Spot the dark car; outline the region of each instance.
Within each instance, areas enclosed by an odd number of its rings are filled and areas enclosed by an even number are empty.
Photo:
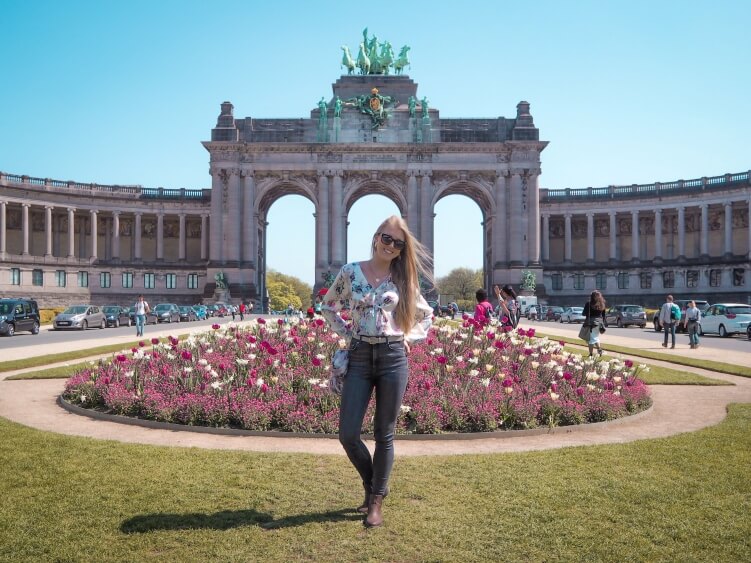
[[[185,322],[194,321],[198,320],[196,312],[192,307],[188,306],[179,306],[179,318],[180,322]]]
[[[107,305],[102,307],[102,311],[105,316],[106,327],[118,327],[122,325],[131,326],[131,320],[128,309],[123,307],[112,305]]]
[[[40,318],[38,307],[36,301],[28,299],[17,299],[5,298],[0,300],[0,334],[8,336],[12,336],[19,331],[28,331],[34,334],[39,334]]]
[[[180,313],[179,308],[176,304],[170,303],[162,303],[157,305],[153,310],[157,323],[165,323],[180,322]]]
[[[563,307],[555,306],[548,306],[545,311],[544,315],[542,316],[541,320],[550,321],[559,321],[561,315],[563,311]]]
[[[681,318],[676,325],[676,332],[682,332],[686,330],[683,326],[682,321],[685,314],[685,311],[690,301],[694,301],[696,306],[701,311],[702,316],[710,306],[708,302],[704,300],[696,300],[686,299],[684,300],[675,300],[674,303],[678,305],[681,310]],[[653,320],[653,324],[655,332],[662,332],[662,326],[659,317],[662,305],[660,305],[654,315]]]
[[[645,310],[640,305],[633,305],[626,304],[622,305],[615,305],[609,308],[606,312],[606,324],[621,327],[627,327],[631,325],[636,325],[642,328],[646,327],[647,320]]]

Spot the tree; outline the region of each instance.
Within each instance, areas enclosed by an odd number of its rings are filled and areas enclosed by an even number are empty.
[[[483,287],[483,274],[482,270],[474,270],[467,268],[455,268],[444,277],[438,279],[436,284],[439,290],[442,295],[452,295],[455,300],[474,300],[476,290]]]
[[[279,281],[272,281],[267,283],[267,288],[269,296],[271,310],[279,311],[286,309],[290,304],[296,309],[302,309],[302,301],[296,293],[294,288],[289,284]]]
[[[293,293],[300,299],[300,305],[295,305],[300,309],[304,303],[307,306],[311,305],[312,293],[312,287],[301,280],[293,276],[283,274],[273,270],[269,270],[266,277],[270,298],[271,294],[270,285],[275,282],[281,282],[292,288]],[[286,308],[289,303],[285,303],[283,308]]]

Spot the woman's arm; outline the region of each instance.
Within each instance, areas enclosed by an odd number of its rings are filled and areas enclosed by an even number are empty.
[[[416,304],[415,323],[409,333],[405,335],[405,343],[410,344],[425,339],[432,324],[433,314],[433,310],[418,290],[418,296]]]
[[[342,267],[333,283],[324,298],[321,304],[321,314],[328,323],[333,331],[342,336],[348,339],[352,337],[352,330],[350,324],[342,318],[340,311],[351,308],[351,282],[350,273],[346,267]]]

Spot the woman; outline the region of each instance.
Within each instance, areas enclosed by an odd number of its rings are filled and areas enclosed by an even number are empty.
[[[392,215],[381,224],[372,238],[370,260],[345,264],[323,300],[321,312],[334,331],[349,340],[349,362],[341,397],[339,440],[360,476],[365,490],[365,501],[357,510],[367,514],[364,524],[369,528],[383,524],[382,502],[388,491],[388,482],[394,459],[393,443],[394,431],[408,379],[407,355],[411,344],[425,337],[432,322],[432,310],[420,293],[420,276],[431,281],[428,252],[413,236],[402,218]],[[363,419],[374,388],[376,397],[374,425],[375,451],[372,458],[361,438]],[[345,321],[339,313],[346,308],[350,322]]]
[[[685,312],[684,328],[688,333],[691,349],[695,349],[699,347],[699,337],[701,317],[701,311],[696,306],[695,302],[693,300],[689,302]]]
[[[600,291],[595,290],[591,294],[589,300],[585,303],[583,313],[585,319],[584,324],[590,328],[590,334],[588,342],[589,356],[592,357],[594,348],[596,348],[599,356],[602,356],[603,351],[601,347],[599,338],[601,331],[603,332],[606,325],[606,320],[605,316],[606,304],[604,299]]]
[[[498,312],[498,316],[502,319],[503,325],[511,327],[516,327],[518,323],[518,306],[516,300],[516,294],[513,288],[510,284],[505,284],[502,289],[497,285],[494,286],[494,290],[499,303]]]

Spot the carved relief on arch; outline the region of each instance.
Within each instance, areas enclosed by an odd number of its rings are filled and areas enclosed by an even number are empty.
[[[619,218],[617,220],[618,230],[618,234],[623,235],[630,235],[632,231],[632,222],[631,218]]]
[[[549,235],[551,239],[561,239],[565,237],[565,223],[563,219],[555,219],[551,218],[549,224],[550,235]]]
[[[708,221],[709,225],[709,230],[714,231],[721,230],[723,227],[724,211],[718,211],[713,211],[709,213]]]
[[[732,224],[733,228],[748,228],[749,224],[749,214],[748,207],[744,209],[734,209],[732,213]]]
[[[608,237],[610,233],[610,227],[608,219],[601,218],[594,220],[594,237]]]

